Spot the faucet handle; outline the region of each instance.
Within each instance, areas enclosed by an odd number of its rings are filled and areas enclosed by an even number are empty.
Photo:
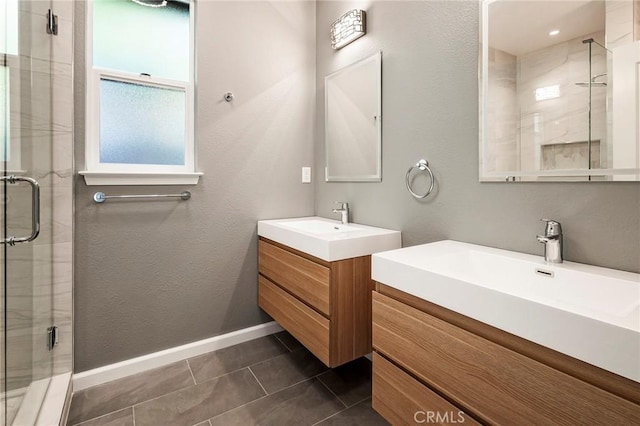
[[[541,221],[546,222],[545,233],[546,236],[553,236],[562,234],[562,230],[561,225],[558,221],[551,219],[541,219]]]
[[[335,204],[340,204],[340,208],[343,209],[348,209],[348,203],[346,202],[340,201],[336,201]]]

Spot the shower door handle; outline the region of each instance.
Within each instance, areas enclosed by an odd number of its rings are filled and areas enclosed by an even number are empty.
[[[38,182],[33,178],[10,175],[11,176],[1,176],[0,180],[13,184],[20,182],[26,182],[30,184],[32,192],[32,231],[30,235],[26,237],[19,237],[11,236],[0,241],[1,244],[8,244],[12,246],[18,243],[33,241],[39,235],[40,229],[40,187]]]

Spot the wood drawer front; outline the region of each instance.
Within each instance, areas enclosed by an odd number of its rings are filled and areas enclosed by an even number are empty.
[[[329,320],[313,310],[262,276],[259,276],[259,306],[306,347],[325,364],[329,366]]]
[[[640,406],[475,335],[374,291],[373,298],[373,347],[406,369],[465,410],[485,422],[492,424],[640,424]]]
[[[328,316],[330,315],[329,304],[329,285],[330,269],[264,241],[259,240],[259,272],[282,287],[294,294],[319,311]]]
[[[450,424],[463,423],[467,425],[478,425],[478,423],[463,412],[387,360],[382,356],[373,352],[373,393],[372,404],[374,409],[393,425],[410,425],[422,423],[429,424]]]

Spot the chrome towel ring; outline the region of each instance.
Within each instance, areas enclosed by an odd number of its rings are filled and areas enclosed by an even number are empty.
[[[418,163],[408,169],[406,175],[406,186],[411,195],[417,199],[423,199],[427,197],[432,191],[434,187],[435,179],[433,173],[430,168],[427,161],[421,158]],[[411,187],[410,180],[410,175],[414,168],[417,168],[421,171],[427,171],[429,175],[430,179],[430,185],[428,190],[424,195],[420,195],[414,192]]]

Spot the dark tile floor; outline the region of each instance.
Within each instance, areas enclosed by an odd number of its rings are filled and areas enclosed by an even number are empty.
[[[293,425],[388,425],[371,407],[371,362],[364,358],[330,370],[285,331],[277,334],[257,339],[84,390],[74,394],[67,425],[98,426],[170,426]]]

